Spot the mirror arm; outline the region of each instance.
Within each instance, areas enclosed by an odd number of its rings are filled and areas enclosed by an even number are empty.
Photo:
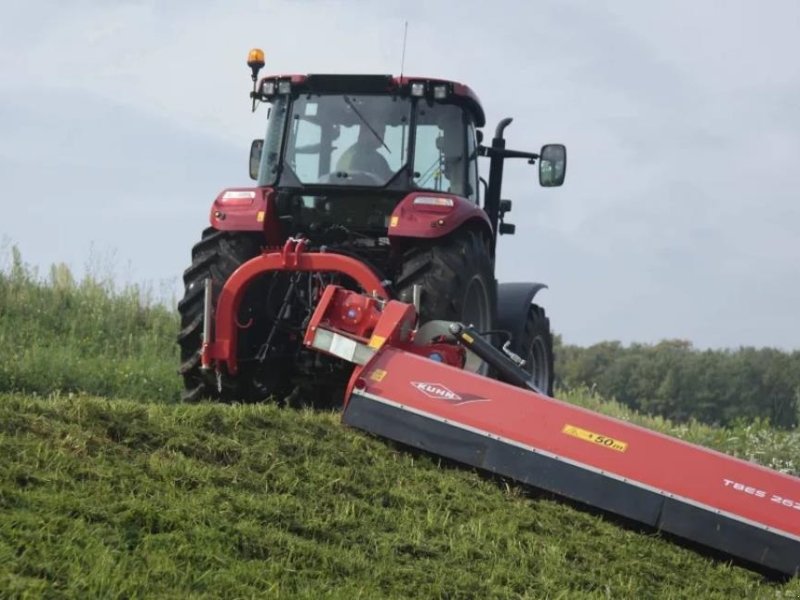
[[[487,156],[491,157],[496,156],[504,158],[524,158],[529,159],[529,163],[532,164],[535,160],[539,158],[539,154],[502,148],[497,148],[482,146],[480,146],[478,150],[480,156]]]

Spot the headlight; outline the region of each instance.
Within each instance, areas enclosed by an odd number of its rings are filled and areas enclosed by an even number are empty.
[[[262,95],[271,96],[275,94],[276,90],[276,85],[275,81],[268,80],[263,82],[262,81],[261,91]]]
[[[437,85],[433,87],[433,93],[434,99],[438,100],[442,100],[446,98],[448,94],[448,89],[446,85],[442,84],[441,85]]]

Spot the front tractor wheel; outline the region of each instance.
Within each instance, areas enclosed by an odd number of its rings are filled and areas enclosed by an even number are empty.
[[[192,248],[192,264],[184,273],[185,294],[177,306],[182,325],[177,339],[180,349],[180,372],[184,382],[183,401],[196,402],[205,399],[210,399],[228,402],[258,399],[267,395],[271,391],[257,384],[257,378],[243,365],[237,377],[223,376],[218,380],[214,372],[201,371],[200,357],[202,342],[205,279],[210,278],[212,283],[212,305],[215,309],[220,291],[230,276],[241,264],[261,253],[262,238],[255,234],[230,233],[208,228],[203,232],[202,239]],[[240,323],[261,324],[264,316],[259,304],[248,289],[241,303],[238,319]],[[251,327],[240,334],[239,347],[243,351],[257,342],[250,333],[257,333],[257,327]]]
[[[489,251],[484,239],[477,231],[460,231],[445,238],[409,249],[406,253],[395,283],[398,299],[412,304],[414,285],[420,286],[422,290],[419,314],[421,324],[431,320],[457,321],[474,327],[480,332],[488,332],[493,329],[496,309],[496,283]],[[469,353],[467,369],[485,374],[489,371],[487,365]]]
[[[526,362],[523,368],[531,377],[531,381],[536,387],[547,395],[552,397],[554,382],[554,364],[553,341],[549,320],[543,308],[535,304],[531,304],[528,311],[522,337],[517,350]]]

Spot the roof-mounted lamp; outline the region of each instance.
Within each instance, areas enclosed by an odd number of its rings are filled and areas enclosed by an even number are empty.
[[[265,66],[264,51],[258,48],[252,48],[248,55],[247,64],[251,70],[251,76],[253,84],[253,89],[251,93],[252,103],[252,111],[255,111],[257,97],[256,90],[256,84],[259,71]]]

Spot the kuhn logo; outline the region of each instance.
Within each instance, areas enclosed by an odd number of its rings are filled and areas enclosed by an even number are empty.
[[[431,398],[443,400],[453,404],[463,404],[471,402],[483,402],[488,401],[488,399],[470,394],[459,394],[450,390],[445,386],[437,383],[417,382],[412,381],[410,385],[425,395]]]
[[[433,398],[459,402],[463,398],[442,385],[438,384],[419,382],[411,382],[412,386],[419,390],[427,396]]]

